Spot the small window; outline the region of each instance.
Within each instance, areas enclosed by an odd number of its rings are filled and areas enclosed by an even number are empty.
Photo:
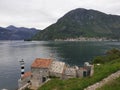
[[[30,79],[29,81],[26,82],[29,83],[30,83]]]
[[[45,82],[46,81],[46,77],[42,77],[42,82]]]
[[[86,77],[87,76],[87,72],[85,71],[83,71],[83,77]]]

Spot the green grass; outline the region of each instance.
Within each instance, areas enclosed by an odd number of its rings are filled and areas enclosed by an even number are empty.
[[[54,79],[53,79],[49,81],[37,90],[82,90],[86,87],[95,83],[101,80],[111,74],[119,70],[120,70],[120,57],[119,59],[113,60],[110,62],[103,64],[99,65],[101,66],[97,66],[95,65],[94,71],[95,69],[94,75],[92,77],[80,78],[74,78],[66,80]],[[115,89],[113,90],[117,90],[119,89]]]
[[[96,90],[120,90],[120,77],[106,84],[102,87]]]

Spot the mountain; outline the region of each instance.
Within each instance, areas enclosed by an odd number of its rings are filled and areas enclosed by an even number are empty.
[[[36,34],[33,38],[35,40],[47,40],[64,39],[72,38],[85,37],[95,37],[100,38],[104,37],[109,38],[114,38],[116,39],[120,38],[120,16],[107,14],[104,13],[96,10],[79,8],[74,10],[73,10],[69,12],[62,17],[55,23],[51,25],[45,29],[41,31],[42,32]]]
[[[24,40],[32,38],[35,34],[39,32],[41,30],[38,30],[34,28],[30,28],[20,27],[16,27],[12,25],[9,26],[5,28],[0,27],[0,40]]]
[[[8,37],[10,37],[12,33],[12,32],[4,28],[0,27],[0,40],[8,40]]]

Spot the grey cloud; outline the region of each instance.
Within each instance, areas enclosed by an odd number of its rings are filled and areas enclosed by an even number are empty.
[[[78,8],[83,8],[99,10],[105,12],[105,13],[114,14],[120,15],[120,1],[118,0],[0,0],[0,21],[1,25],[0,26],[6,26],[12,24],[20,26],[33,27],[42,28],[42,29],[46,27],[51,24],[56,22],[58,18],[62,17],[64,14],[73,9]]]

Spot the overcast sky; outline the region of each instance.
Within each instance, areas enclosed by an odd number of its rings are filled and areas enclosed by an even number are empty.
[[[20,27],[33,27],[41,29],[43,29],[45,28],[51,24],[56,22],[57,20],[58,19],[64,15],[64,14],[73,9],[80,8],[93,9],[101,11],[109,14],[113,14],[120,15],[120,0],[0,0],[0,25],[1,27],[5,27],[9,25],[14,25]]]

